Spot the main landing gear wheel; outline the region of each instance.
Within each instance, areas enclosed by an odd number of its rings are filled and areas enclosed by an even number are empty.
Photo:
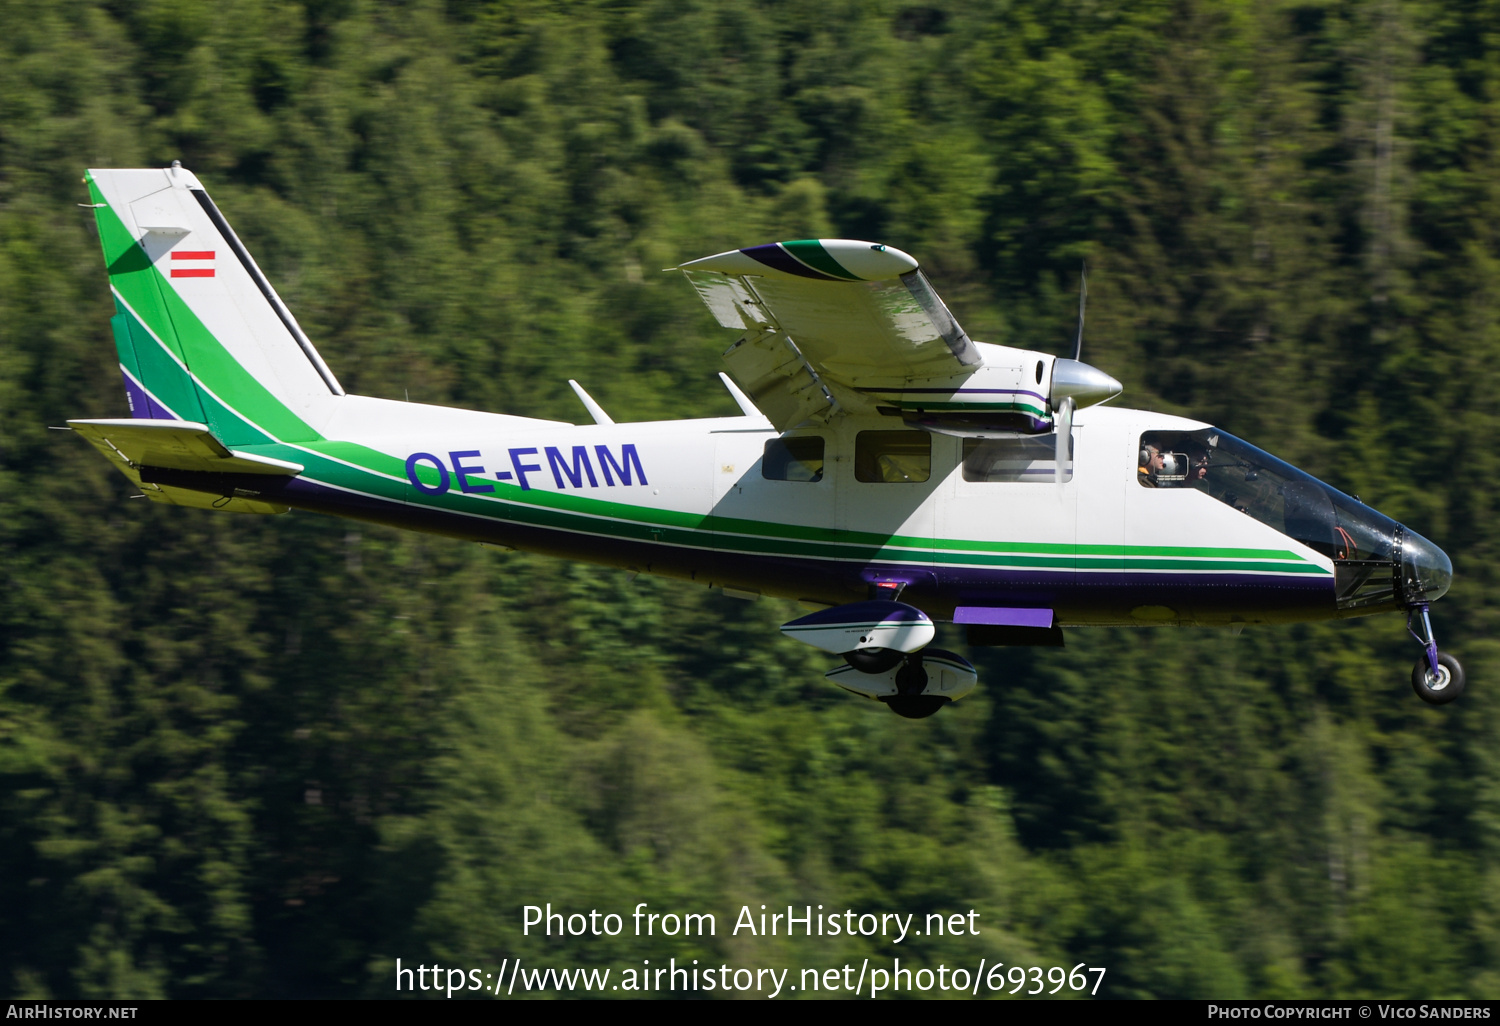
[[[899,716],[911,719],[920,719],[932,716],[950,701],[946,698],[938,696],[919,695],[907,696],[898,695],[885,700],[888,707]]]
[[[1424,647],[1424,653],[1412,670],[1412,686],[1418,697],[1427,704],[1440,705],[1450,703],[1462,695],[1466,684],[1464,672],[1458,660],[1451,655],[1438,650],[1431,624],[1428,605],[1424,603],[1409,607],[1407,625],[1409,633]],[[1412,622],[1419,615],[1425,635],[1418,635],[1412,626]]]
[[[917,652],[901,655],[899,661],[876,673],[864,673],[851,661],[829,670],[824,676],[841,688],[866,699],[886,704],[893,712],[905,718],[918,719],[931,716],[945,705],[951,704],[971,692],[977,683],[977,672],[967,660],[955,653],[933,648],[925,648]],[[881,655],[880,662],[888,663],[889,655]],[[867,649],[865,655],[875,655]]]
[[[922,694],[929,681],[928,675],[922,664],[923,658],[919,652],[906,657],[906,663],[897,674],[895,681],[900,693],[885,700],[891,710],[904,718],[919,719],[932,716],[950,701],[947,697]]]
[[[885,672],[895,667],[906,658],[906,654],[896,649],[884,648],[866,648],[843,653],[843,657],[848,664],[863,673],[876,674]]]
[[[1418,697],[1427,704],[1440,705],[1455,701],[1464,691],[1466,682],[1464,672],[1458,660],[1448,653],[1441,652],[1437,653],[1438,673],[1434,676],[1425,655],[1417,661],[1412,672],[1412,686]]]

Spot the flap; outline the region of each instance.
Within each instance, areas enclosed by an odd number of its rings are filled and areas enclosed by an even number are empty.
[[[722,355],[733,377],[743,388],[753,403],[778,431],[783,431],[819,416],[827,417],[838,411],[839,407],[828,390],[789,337],[773,328],[746,333]]]

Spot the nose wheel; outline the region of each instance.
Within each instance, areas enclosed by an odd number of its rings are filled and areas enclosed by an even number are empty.
[[[1424,653],[1412,670],[1412,686],[1418,697],[1427,704],[1440,705],[1455,701],[1465,690],[1465,676],[1461,664],[1450,654],[1438,651],[1430,620],[1428,604],[1421,604],[1410,609],[1408,613],[1408,630],[1424,648]],[[1413,626],[1413,621],[1418,615],[1425,635],[1418,635]]]

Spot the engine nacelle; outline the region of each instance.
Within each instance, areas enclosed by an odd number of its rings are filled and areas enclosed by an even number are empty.
[[[863,673],[846,664],[829,671],[825,676],[844,689],[872,700],[886,700],[903,694],[935,697],[955,701],[971,692],[977,683],[977,672],[969,662],[951,651],[929,649],[911,656],[896,666],[882,673]]]

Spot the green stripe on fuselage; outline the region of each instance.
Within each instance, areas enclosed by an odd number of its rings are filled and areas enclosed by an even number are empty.
[[[1322,575],[1326,570],[1287,550],[1153,546],[1063,545],[1059,544],[917,538],[754,521],[651,508],[494,482],[495,492],[482,496],[450,492],[440,496],[415,495],[404,479],[404,462],[350,443],[325,442],[306,445],[255,447],[257,452],[304,463],[308,479],[442,511],[555,530],[764,555],[862,561],[887,561],[1041,569],[1116,569],[1195,572],[1261,572]],[[363,465],[374,456],[386,465],[382,474],[336,462],[336,458]]]

